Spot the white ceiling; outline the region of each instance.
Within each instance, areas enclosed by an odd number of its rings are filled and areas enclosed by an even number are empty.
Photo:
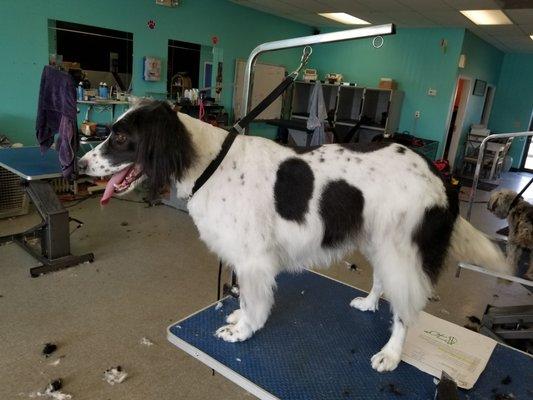
[[[375,24],[394,23],[399,27],[458,27],[467,28],[478,36],[505,52],[533,53],[533,40],[528,36],[533,34],[533,0],[230,0],[235,3],[315,27],[350,27],[317,15],[318,12],[345,12]],[[460,13],[459,10],[472,9],[502,9],[515,24],[503,26],[479,26],[474,24]]]

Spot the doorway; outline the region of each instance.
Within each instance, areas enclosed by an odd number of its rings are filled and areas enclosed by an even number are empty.
[[[459,76],[457,80],[455,92],[451,108],[451,116],[446,141],[443,158],[448,160],[452,169],[453,170],[459,146],[465,118],[468,103],[471,91],[471,79]]]
[[[532,137],[528,136],[526,139],[526,144],[524,147],[524,151],[521,163],[520,170],[533,173],[533,150]],[[533,110],[530,118],[529,127],[528,131],[533,131]]]

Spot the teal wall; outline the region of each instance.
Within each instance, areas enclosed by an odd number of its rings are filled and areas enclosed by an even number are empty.
[[[398,81],[398,89],[405,92],[400,123],[398,131],[407,131],[423,138],[441,141],[438,154],[441,154],[446,122],[455,83],[458,60],[461,51],[464,33],[464,29],[427,29],[398,29],[395,36],[385,36],[383,46],[378,49],[373,47],[370,39],[366,39],[330,45],[316,46],[309,67],[317,67],[321,80],[328,71],[342,73],[345,81],[354,82],[361,86],[377,87],[381,77],[389,77]],[[433,97],[426,95],[429,88],[437,89],[437,96]],[[440,45],[443,38],[449,43],[445,52]],[[415,111],[421,111],[421,116],[417,121],[414,117]]]
[[[0,13],[2,20],[0,27],[0,51],[3,56],[0,65],[0,91],[2,98],[0,109],[0,132],[8,135],[12,140],[34,145],[34,126],[40,77],[43,66],[48,63],[49,44],[47,24],[49,19],[61,20],[132,32],[134,36],[133,61],[133,94],[142,95],[146,92],[166,92],[166,82],[143,82],[142,77],[142,56],[154,56],[163,58],[162,76],[166,78],[166,64],[168,39],[182,40],[211,46],[211,36],[217,36],[224,55],[224,65],[222,101],[227,109],[231,109],[235,58],[245,58],[256,45],[268,41],[311,34],[310,27],[221,0],[186,0],[176,8],[157,6],[153,0],[53,0],[41,1],[19,0],[15,1],[0,1]],[[293,68],[299,58],[297,50],[288,50],[269,56],[267,61]],[[156,21],[156,28],[152,31],[146,26],[149,19]]]
[[[505,54],[502,66],[494,101],[493,108],[489,122],[489,126],[492,131],[503,133],[527,131],[533,109],[533,54]],[[513,167],[518,168],[523,154],[525,139],[516,138],[514,139],[510,154],[513,158]]]
[[[466,58],[465,68],[457,68],[457,74],[463,77],[471,78],[471,89],[460,140],[456,155],[456,159],[462,160],[464,148],[468,133],[472,124],[479,124],[481,119],[485,98],[485,96],[476,96],[472,94],[476,78],[493,85],[497,87],[502,64],[504,53],[494,47],[467,30],[466,29],[461,54],[465,54]],[[494,94],[498,95],[498,88]]]

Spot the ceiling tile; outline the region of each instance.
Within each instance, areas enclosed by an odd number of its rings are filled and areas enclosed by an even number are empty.
[[[298,7],[282,1],[280,0],[270,0],[267,2],[260,0],[249,0],[252,7],[256,8],[258,6],[264,9],[275,11],[279,11],[283,13],[289,13],[302,11]]]
[[[389,16],[391,21],[397,24],[401,27],[426,27],[431,26],[436,24],[420,14],[414,11],[396,11],[398,12],[390,13]]]
[[[453,8],[442,0],[435,0],[431,1],[425,0],[399,0],[397,1],[407,7],[417,11],[427,10],[444,11],[449,11],[454,10]]]
[[[419,13],[442,26],[465,26],[465,24],[470,24],[470,21],[467,19],[460,13],[456,10],[450,11],[427,11],[423,10]]]
[[[328,12],[328,6],[316,0],[277,0],[284,3],[290,6],[298,9],[303,10],[306,12]],[[267,4],[268,3],[272,0],[268,0]],[[264,0],[261,2],[265,2]]]
[[[357,0],[357,2],[366,7],[370,10],[375,11],[389,12],[394,11],[401,11],[406,9],[405,5],[395,0]]]
[[[514,23],[519,24],[533,24],[533,9],[523,9],[521,10],[505,10],[505,12]]]
[[[500,9],[500,6],[496,0],[443,0],[449,5],[458,10],[471,10],[492,9]]]
[[[523,25],[519,25],[519,27],[525,34],[529,35],[533,35],[533,24],[525,24]]]
[[[494,36],[500,37],[511,36],[523,36],[523,33],[520,28],[516,25],[487,25],[482,28],[490,34]]]

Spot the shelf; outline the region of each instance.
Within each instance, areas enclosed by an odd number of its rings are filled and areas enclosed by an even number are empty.
[[[129,105],[128,101],[108,100],[101,100],[81,101],[77,100],[77,104],[98,105],[104,106],[107,105]]]
[[[361,125],[361,128],[364,129],[368,129],[380,131],[384,131],[385,129],[385,127],[381,126],[365,125]]]

